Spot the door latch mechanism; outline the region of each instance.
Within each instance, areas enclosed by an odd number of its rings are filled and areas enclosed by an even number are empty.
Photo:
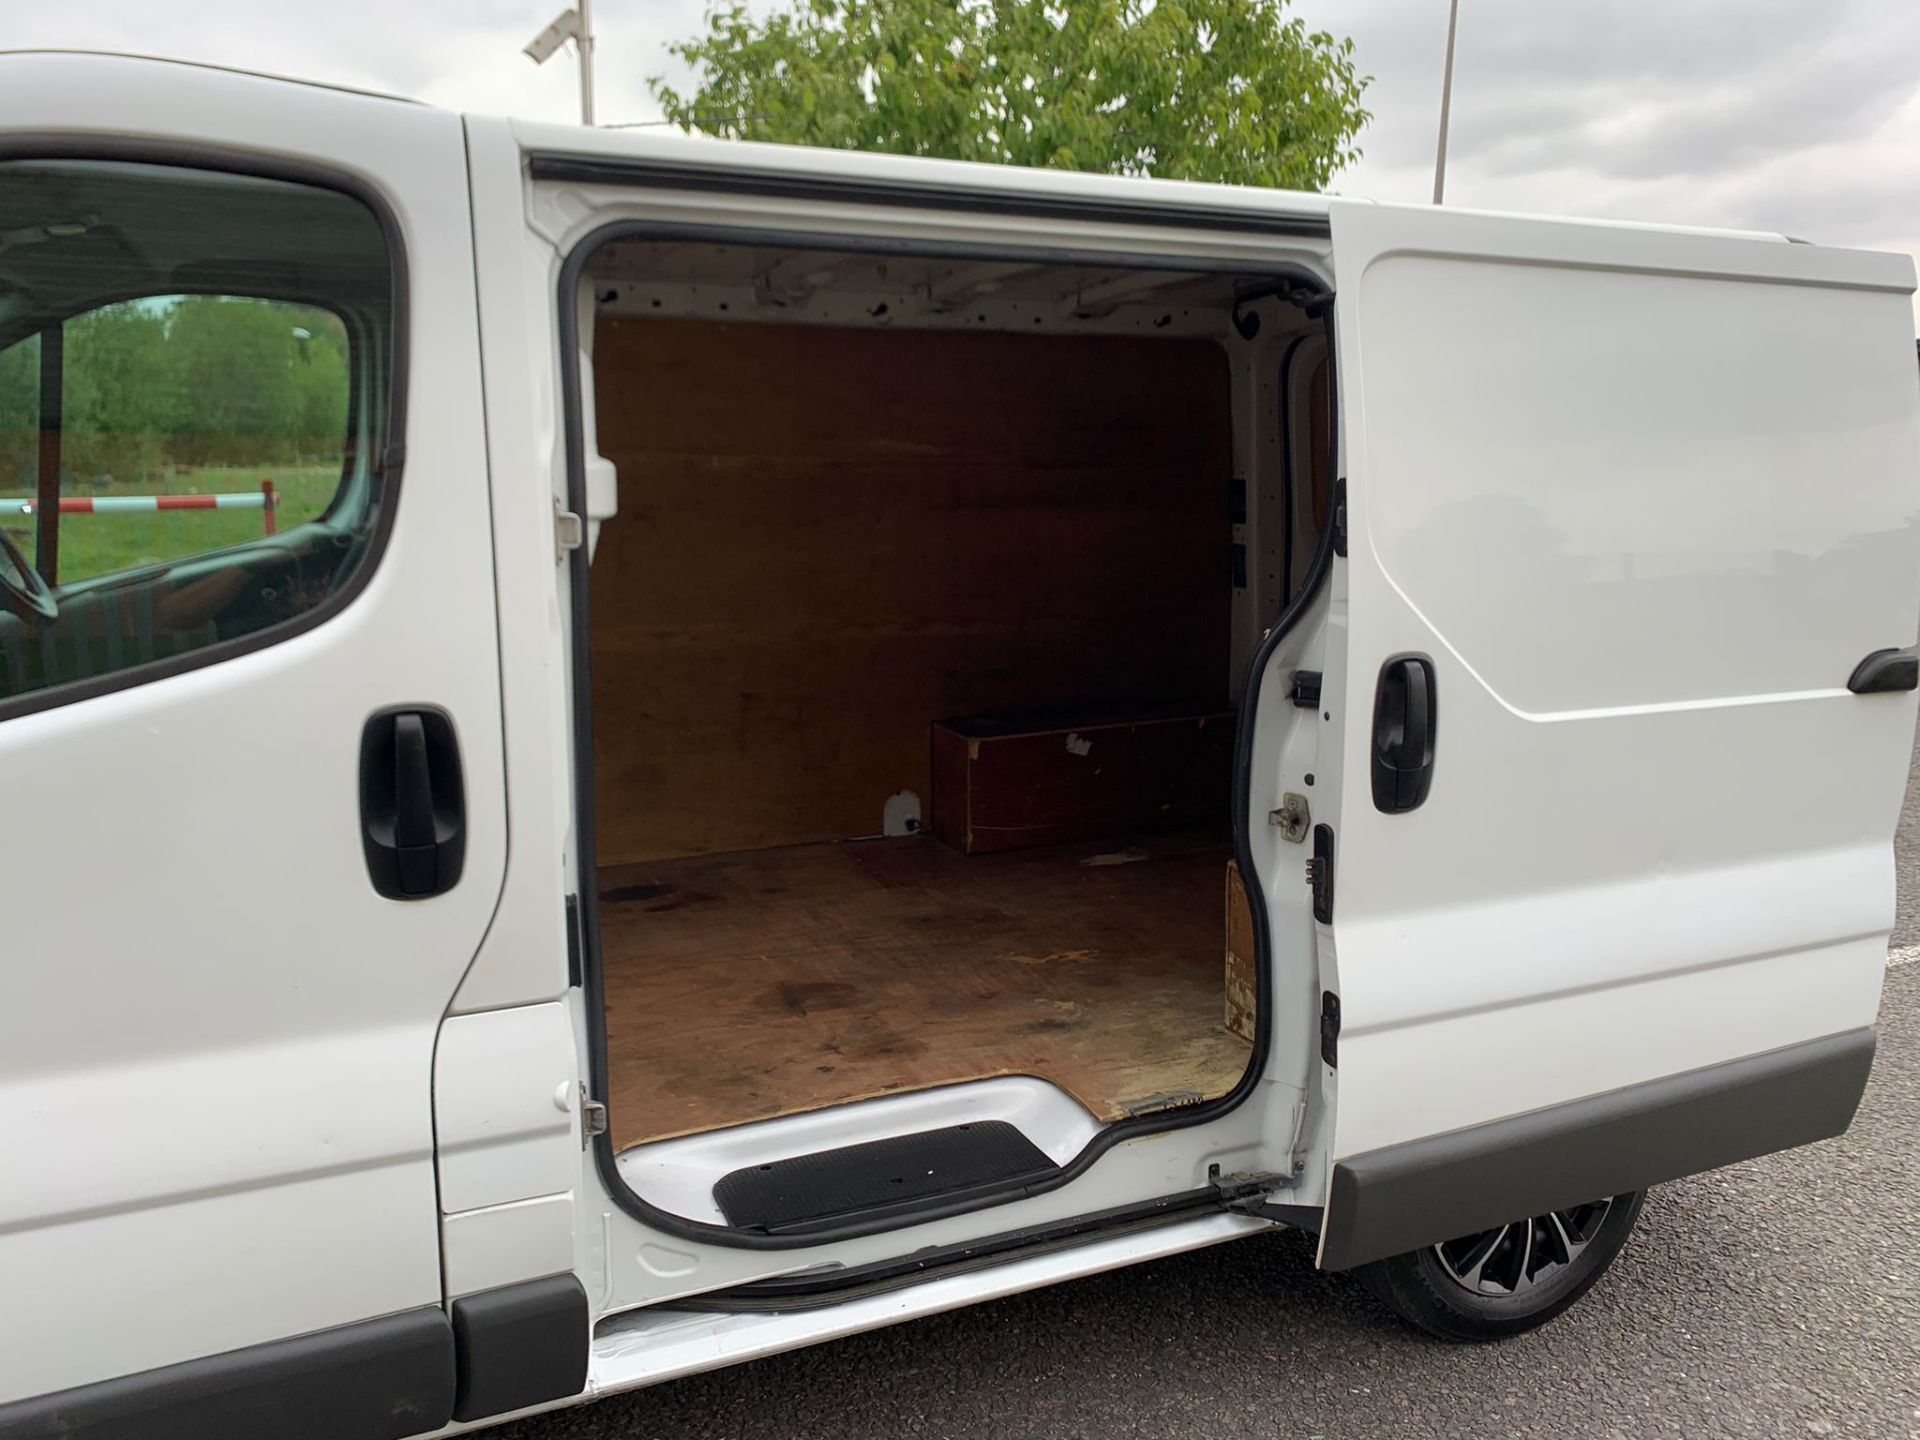
[[[1281,806],[1269,813],[1269,823],[1280,831],[1282,839],[1290,843],[1301,843],[1305,841],[1311,826],[1311,814],[1308,800],[1304,795],[1294,792],[1286,792],[1283,796]]]
[[[594,1139],[606,1133],[608,1128],[608,1112],[605,1103],[589,1098],[586,1087],[584,1083],[580,1084],[581,1131],[583,1149]]]

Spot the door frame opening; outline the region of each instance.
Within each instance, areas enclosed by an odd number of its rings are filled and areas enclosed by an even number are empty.
[[[1274,651],[1308,613],[1331,569],[1341,500],[1336,479],[1328,525],[1317,541],[1308,575],[1249,656],[1238,711],[1230,804],[1234,861],[1248,895],[1256,974],[1253,1046],[1247,1068],[1230,1091],[1199,1104],[1116,1121],[1099,1129],[1073,1159],[1042,1179],[959,1197],[935,1195],[916,1205],[809,1229],[804,1234],[755,1232],[678,1215],[646,1201],[621,1174],[610,1128],[590,1139],[596,1170],[614,1204],[651,1229],[686,1240],[757,1250],[801,1249],[897,1229],[1058,1189],[1083,1175],[1107,1150],[1128,1139],[1201,1125],[1228,1113],[1250,1097],[1262,1077],[1273,1034],[1270,921],[1252,853],[1248,826],[1254,729],[1263,672]],[[559,272],[556,305],[568,509],[585,520],[588,501],[579,293],[591,262],[604,245],[623,240],[842,251],[880,256],[1155,270],[1204,271],[1247,278],[1264,287],[1257,293],[1293,299],[1324,325],[1329,358],[1334,346],[1333,291],[1307,269],[1183,255],[1147,255],[1079,248],[904,240],[834,231],[622,219],[597,226],[572,246]],[[610,1088],[606,998],[597,891],[596,796],[590,657],[589,545],[582,543],[568,553],[577,917],[580,976],[589,1046],[588,1083],[591,1096],[603,1100]],[[1337,386],[1330,392],[1330,435],[1338,437]]]

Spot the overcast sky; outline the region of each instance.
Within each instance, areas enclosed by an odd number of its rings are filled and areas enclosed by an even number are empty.
[[[1920,0],[1462,0],[1447,198],[1453,205],[1772,229],[1827,243],[1920,251]],[[124,50],[198,59],[403,93],[452,108],[565,120],[578,115],[573,66],[563,57],[537,69],[518,52],[563,0],[17,0],[0,0],[0,48],[55,46]],[[1429,198],[1447,0],[1294,0],[1310,24],[1353,36],[1375,118],[1363,137],[1364,160],[1336,179],[1334,189],[1386,199]],[[608,124],[657,118],[645,79],[675,69],[664,45],[700,29],[704,0],[595,0],[601,121]]]

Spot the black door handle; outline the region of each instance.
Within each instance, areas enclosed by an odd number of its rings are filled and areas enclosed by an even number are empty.
[[[458,745],[450,716],[438,707],[414,706],[382,710],[369,718],[363,730],[359,778],[363,844],[370,880],[378,894],[398,900],[420,900],[449,891],[458,881],[464,864],[464,789]]]
[[[1385,813],[1403,813],[1420,807],[1430,790],[1435,750],[1436,696],[1432,663],[1424,657],[1404,656],[1388,660],[1379,672],[1373,721],[1372,788],[1375,807]]]
[[[1849,679],[1848,688],[1852,693],[1863,694],[1912,691],[1920,687],[1920,659],[1909,649],[1882,649],[1870,653],[1856,666]]]

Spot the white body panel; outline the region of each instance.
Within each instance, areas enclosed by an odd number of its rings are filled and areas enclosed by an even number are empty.
[[[436,1131],[442,1208],[450,1214],[572,1189],[579,1117],[578,1068],[568,1007],[552,1003],[449,1017],[441,1029],[435,1063]]]
[[[521,158],[507,121],[467,120],[479,326],[487,355],[484,435],[493,463],[493,519],[501,669],[513,678],[504,693],[508,802],[515,832],[498,911],[454,1005],[462,1013],[560,999],[569,989],[564,896],[569,892],[573,842],[571,724],[564,565],[555,547],[554,516],[566,493],[558,398],[558,359],[552,292],[559,259],[527,223],[527,194]]]
[[[1343,752],[1335,938],[1343,1012],[1336,1159],[1872,1024],[1894,901],[1891,837],[1915,721],[1912,695],[1851,695],[1847,677],[1871,650],[1913,644],[1920,607],[1919,438],[1907,259],[1770,241],[1335,203],[1340,363],[1350,522],[1335,720]],[[1406,653],[1430,655],[1437,675],[1437,743],[1431,795],[1410,814],[1376,811],[1368,781],[1374,685],[1382,661]]]
[[[68,136],[77,144],[139,140],[330,165],[373,185],[393,208],[406,245],[410,284],[407,460],[391,539],[366,588],[331,621],[255,653],[0,724],[8,824],[0,838],[6,897],[0,988],[0,1357],[0,1402],[441,1301],[430,1080],[436,1030],[495,908],[506,847],[492,573],[463,139],[458,118],[415,106],[188,67],[92,57],[0,56],[0,138]],[[407,701],[442,704],[455,718],[465,765],[469,836],[464,877],[450,894],[410,906],[382,899],[368,884],[356,797],[360,733],[371,711]]]

